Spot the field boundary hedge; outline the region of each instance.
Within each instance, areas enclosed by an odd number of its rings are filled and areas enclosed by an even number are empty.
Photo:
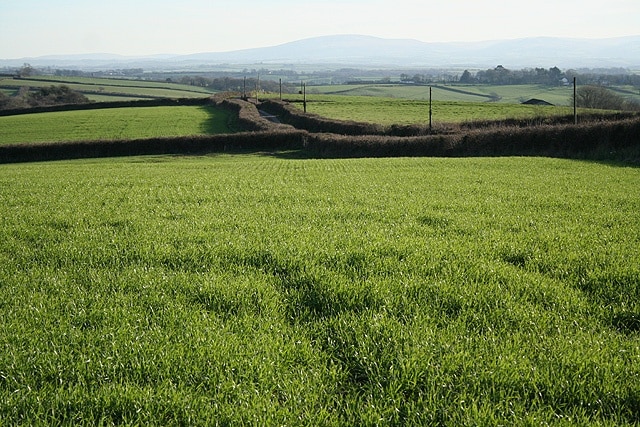
[[[49,78],[27,77],[23,77],[10,74],[0,74],[0,77],[11,77],[13,80],[30,82],[28,81],[51,83],[56,84],[67,85],[74,84],[86,86],[134,88],[147,89],[156,89],[173,90],[182,92],[186,92],[204,94],[203,92],[186,88],[175,89],[169,85],[165,86],[149,86],[144,84],[145,80],[120,78],[112,78],[102,77],[103,80],[111,80],[107,83],[106,81],[98,82],[84,81],[76,79],[72,77],[66,79],[62,78]],[[115,82],[122,82],[141,83],[139,84],[118,84]],[[88,77],[80,77],[80,79],[91,79]],[[150,83],[160,83],[162,82],[152,82]]]
[[[598,160],[621,161],[640,165],[640,118],[577,125],[543,125],[527,127],[506,126],[486,129],[475,129],[460,133],[406,137],[372,135],[350,136],[324,133],[315,133],[309,135],[305,148],[310,154],[322,157],[393,157],[416,156],[458,157],[479,156],[540,156]]]
[[[256,132],[242,132],[230,134],[206,135],[200,135],[181,137],[150,138],[129,140],[108,140],[80,141],[56,143],[37,143],[6,145],[0,145],[0,163],[13,163],[90,158],[171,154],[182,155],[233,152],[248,150],[301,150],[308,136],[307,132],[293,129],[289,131],[272,132],[268,131]]]
[[[0,163],[56,160],[65,159],[163,154],[197,154],[251,150],[301,150],[306,156],[323,158],[432,156],[445,157],[494,156],[539,156],[614,161],[640,165],[640,116],[619,115],[575,125],[563,123],[559,124],[542,122],[528,125],[503,121],[488,127],[478,127],[468,124],[457,127],[438,129],[438,133],[403,136],[394,135],[416,130],[411,127],[392,127],[386,133],[381,125],[351,122],[342,122],[305,114],[281,101],[265,101],[259,106],[291,124],[275,123],[261,116],[255,104],[238,99],[215,101],[209,98],[204,100],[185,99],[189,103],[198,101],[229,109],[237,116],[238,126],[243,132],[228,134],[122,140],[0,145]],[[170,105],[182,105],[173,100],[164,100]],[[149,101],[136,101],[137,105],[148,105]],[[296,124],[304,128],[300,129],[291,125]]]
[[[574,124],[574,115],[546,116],[526,118],[509,118],[494,120],[476,120],[468,122],[452,123],[437,123],[430,129],[428,124],[395,125],[387,126],[371,123],[366,123],[333,119],[314,114],[306,113],[286,101],[266,100],[260,104],[260,108],[271,113],[276,116],[283,122],[300,129],[304,129],[312,133],[329,133],[358,136],[367,135],[380,135],[406,137],[460,133],[476,129],[482,129],[508,127],[529,127],[543,125]],[[595,122],[616,121],[638,117],[638,113],[630,112],[618,112],[614,113],[580,113],[579,122],[583,124]]]
[[[306,130],[312,133],[324,132],[347,135],[385,135],[385,127],[378,124],[349,121],[336,120],[324,117],[316,114],[304,113],[292,105],[284,101],[272,100],[265,100],[260,105],[261,108],[278,117],[281,121],[297,128]]]
[[[213,103],[211,96],[203,98],[159,98],[139,100],[101,102],[92,102],[80,104],[67,104],[35,107],[29,108],[0,110],[0,116],[6,116],[53,112],[102,109],[140,107],[180,106],[190,106],[207,105]]]
[[[232,111],[238,117],[238,126],[244,130],[253,131],[288,132],[295,129],[293,126],[274,122],[262,117],[255,104],[250,102],[239,99],[226,99],[216,103],[216,105]]]

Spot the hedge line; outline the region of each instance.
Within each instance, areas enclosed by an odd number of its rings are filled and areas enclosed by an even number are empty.
[[[237,116],[239,127],[244,130],[253,131],[266,131],[277,132],[281,131],[288,132],[295,128],[288,125],[273,122],[261,116],[255,104],[241,99],[226,99],[216,103],[217,105],[230,110]]]
[[[20,115],[27,114],[50,112],[86,110],[113,108],[138,107],[173,106],[188,106],[207,105],[213,101],[209,96],[205,98],[160,98],[140,100],[102,102],[94,102],[79,104],[71,104],[44,106],[28,108],[0,110],[0,116]]]
[[[550,124],[543,121],[537,124],[510,123],[506,121],[494,122],[490,127],[477,127],[467,124],[437,130],[438,134],[426,134],[423,127],[395,127],[385,130],[379,125],[335,121],[312,115],[305,115],[287,104],[277,101],[267,101],[260,104],[262,108],[290,123],[306,123],[308,129],[296,129],[292,126],[272,122],[262,117],[253,103],[237,99],[228,99],[215,102],[218,106],[230,109],[236,113],[239,127],[249,131],[233,134],[141,139],[122,141],[89,141],[58,143],[21,144],[0,146],[0,163],[82,158],[160,154],[196,154],[245,150],[302,150],[307,156],[322,157],[478,156],[542,156],[619,161],[640,164],[640,116],[615,116],[602,120],[579,124]],[[397,134],[410,134],[418,136],[397,136]],[[185,102],[197,102],[193,98]],[[138,105],[149,101],[137,101]]]
[[[388,157],[411,156],[440,156],[448,157],[471,156],[542,156],[585,159],[622,161],[640,164],[640,117],[630,119],[573,125],[543,125],[527,127],[507,126],[484,129],[476,129],[461,133],[404,137],[367,135],[361,136],[350,136],[318,133],[309,135],[304,148],[313,155],[323,157]]]
[[[460,126],[449,124],[439,124],[431,129],[426,125],[414,124],[416,125],[392,125],[387,127],[379,124],[332,119],[315,114],[305,113],[287,102],[275,100],[266,100],[261,103],[261,108],[275,115],[283,122],[291,125],[297,128],[306,130],[313,133],[328,133],[357,136],[366,135],[409,136],[416,136],[432,134],[445,134],[460,131]]]
[[[479,129],[510,127],[528,127],[544,125],[574,124],[574,115],[556,116],[545,116],[522,119],[477,120],[459,123],[437,123],[431,129],[425,124],[401,125],[395,124],[387,127],[377,124],[332,119],[314,114],[305,113],[287,102],[275,100],[267,100],[260,103],[261,108],[275,115],[283,122],[308,131],[312,133],[328,133],[357,136],[366,135],[380,135],[404,137],[447,134],[466,132],[470,130]],[[631,112],[605,113],[581,113],[579,117],[579,123],[587,123],[607,121],[618,121],[638,117],[637,113]]]
[[[6,145],[0,145],[0,163],[40,161],[67,159],[164,154],[189,154],[249,150],[302,149],[308,133],[283,124],[274,123],[262,117],[253,103],[237,99],[215,101],[210,98],[199,99],[188,98],[184,99],[160,99],[43,107],[21,110],[20,114],[53,111],[80,110],[84,109],[184,105],[204,105],[212,103],[218,106],[232,110],[237,115],[238,125],[244,132],[229,134],[152,138],[128,140],[102,140],[48,143],[30,143]]]
[[[292,129],[286,132],[244,132],[232,134],[208,135],[201,135],[182,137],[149,138],[130,140],[105,140],[51,143],[0,145],[0,163],[9,163],[43,161],[70,159],[170,154],[203,154],[221,152],[232,152],[246,150],[297,150],[302,149],[307,137],[307,132]]]
[[[385,134],[385,130],[384,126],[376,124],[351,121],[334,120],[314,114],[304,113],[290,104],[283,101],[273,100],[265,100],[259,106],[266,111],[277,116],[282,122],[293,126],[299,129],[303,129],[313,133],[323,132],[347,135],[381,135]]]
[[[528,127],[546,125],[550,125],[573,124],[575,119],[573,115],[543,116],[520,119],[516,118],[512,118],[493,120],[477,120],[460,123],[457,127],[458,131],[463,131],[482,128],[511,127]],[[639,117],[638,113],[630,112],[622,112],[608,113],[604,114],[599,112],[593,113],[583,113],[578,116],[578,124],[584,124],[619,121],[622,120],[631,119]]]
[[[334,120],[311,114],[306,114],[283,101],[269,100],[260,104],[262,108],[276,115],[283,121],[311,132],[304,147],[310,155],[324,157],[458,156],[526,156],[530,155],[619,161],[640,163],[640,116],[634,113],[600,114],[580,114],[580,124],[573,125],[574,115],[525,119],[510,119],[440,125],[430,130],[426,125],[394,125],[387,128],[380,125]]]

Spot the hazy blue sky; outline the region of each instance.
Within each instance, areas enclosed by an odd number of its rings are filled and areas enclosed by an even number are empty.
[[[360,34],[391,38],[409,38],[428,42],[509,39],[533,36],[552,36],[594,38],[640,35],[640,0],[437,0],[433,1],[413,0],[192,0],[0,0],[0,58],[9,59],[53,54],[108,53],[135,55],[176,53],[216,52],[275,45],[310,37],[334,34]]]

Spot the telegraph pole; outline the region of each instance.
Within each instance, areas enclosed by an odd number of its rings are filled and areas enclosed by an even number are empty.
[[[304,83],[303,86],[303,105],[304,113],[308,112],[307,111],[306,91],[306,83]]]
[[[259,96],[260,78],[258,73],[257,77],[256,86],[256,104],[260,103],[259,102]]]
[[[432,128],[432,88],[430,85],[429,90],[429,131],[431,134]]]
[[[574,119],[574,123],[576,126],[578,122],[577,113],[577,97],[576,82],[576,78],[574,75],[573,80],[573,99]]]

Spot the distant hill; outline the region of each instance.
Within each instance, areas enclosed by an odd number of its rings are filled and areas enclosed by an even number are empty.
[[[103,54],[22,58],[14,60],[0,60],[0,66],[20,66],[26,61],[36,66],[81,67],[142,67],[146,69],[203,65],[236,64],[292,64],[329,65],[368,67],[476,67],[485,68],[500,64],[508,68],[547,67],[557,66],[561,68],[598,67],[618,67],[640,69],[640,36],[634,36],[604,39],[577,39],[544,37],[476,42],[442,43],[428,43],[415,40],[399,39],[388,39],[359,35],[336,35],[311,38],[269,47],[223,52],[200,53],[189,55],[157,55],[142,57],[131,57]]]
[[[545,37],[460,43],[427,43],[415,40],[389,39],[358,35],[337,35],[305,39],[271,47],[243,50],[224,53],[206,53],[184,56],[183,60],[191,61],[234,62],[259,61],[263,62],[326,63],[339,63],[359,65],[379,65],[448,67],[453,66],[486,67],[500,64],[513,67],[557,66],[568,67],[635,67],[640,65],[640,36],[606,39],[573,39]]]

